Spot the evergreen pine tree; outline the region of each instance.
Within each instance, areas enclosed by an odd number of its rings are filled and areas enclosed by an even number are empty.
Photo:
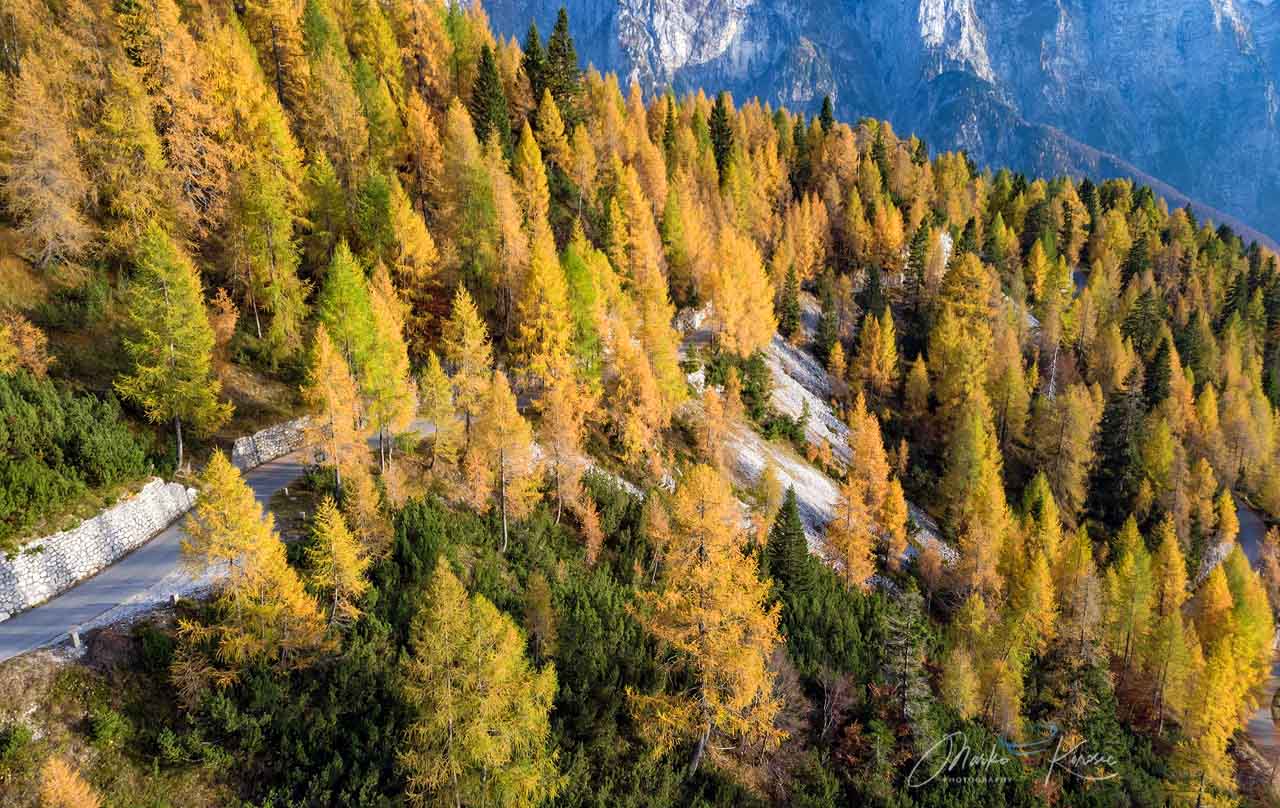
[[[906,281],[910,297],[917,311],[919,308],[923,291],[928,255],[930,228],[926,222],[921,222],[914,232],[910,241],[906,269]]]
[[[789,487],[781,507],[769,532],[765,549],[765,556],[768,574],[775,583],[784,600],[790,600],[809,591],[813,585],[807,541],[798,508],[798,501],[793,487]]]
[[[562,6],[559,10],[556,23],[547,44],[547,83],[566,123],[570,127],[581,120],[578,105],[578,97],[581,86],[581,72],[575,47],[569,28],[567,10]]]
[[[787,272],[778,308],[778,330],[784,337],[791,338],[799,328],[800,320],[799,285],[794,266],[790,266]]]
[[[734,138],[728,110],[728,94],[723,92],[718,95],[712,110],[709,123],[710,134],[713,152],[720,181],[723,186],[727,176],[726,172],[728,162],[734,146]]]
[[[922,596],[913,584],[896,601],[897,608],[886,610],[885,640],[883,673],[885,682],[889,687],[900,720],[907,723],[910,727],[919,749],[927,749],[933,744],[935,732],[929,717],[932,695],[927,672],[925,668],[926,655],[925,646],[927,627]]]
[[[879,172],[882,182],[882,190],[890,172],[887,144],[884,130],[886,125],[882,123],[876,126],[870,154],[873,161]]]
[[[860,293],[858,302],[867,316],[878,317],[886,306],[886,302],[883,290],[880,268],[874,264],[868,267],[866,281]]]
[[[825,361],[839,338],[839,313],[835,298],[834,281],[829,272],[823,275],[820,285],[821,311],[816,336],[815,334],[816,349],[820,357]]]
[[[830,94],[824,96],[819,119],[822,128],[824,133],[829,133],[834,123],[834,116],[833,105]]]
[[[1146,237],[1139,235],[1134,241],[1127,254],[1121,267],[1121,283],[1127,285],[1134,276],[1139,276],[1151,267],[1151,258]]]
[[[979,248],[977,233],[977,225],[976,218],[970,216],[963,229],[960,237],[956,244],[953,255],[957,256],[969,253],[978,254]]]
[[[1090,483],[1089,498],[1090,511],[1106,525],[1117,526],[1129,513],[1141,479],[1141,462],[1138,439],[1142,423],[1143,405],[1141,390],[1141,370],[1131,371],[1122,388],[1115,390],[1107,402],[1098,431],[1097,460]]]
[[[677,164],[676,141],[676,130],[678,113],[675,104],[674,97],[669,94],[666,99],[666,112],[662,142],[663,151],[669,176],[673,174]]]
[[[509,152],[511,136],[508,103],[492,48],[486,44],[481,50],[476,77],[469,106],[473,125],[478,140],[483,146],[494,133],[504,152]]]
[[[531,22],[523,47],[523,68],[530,85],[532,99],[541,99],[548,86],[550,64],[536,24]]]
[[[1081,183],[1078,194],[1088,214],[1087,228],[1091,234],[1101,214],[1098,196],[1096,187],[1089,178],[1085,178]]]
[[[1162,339],[1154,355],[1146,368],[1143,389],[1143,396],[1148,409],[1153,409],[1169,397],[1171,382],[1171,347],[1168,339]]]
[[[812,161],[808,140],[804,113],[800,113],[797,117],[791,134],[794,152],[791,162],[790,179],[793,193],[798,199],[807,190],[811,179]]]

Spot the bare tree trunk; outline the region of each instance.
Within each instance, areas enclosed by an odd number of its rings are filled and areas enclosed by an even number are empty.
[[[177,445],[177,465],[176,470],[181,472],[184,456],[183,438],[182,429],[182,425],[180,417],[174,416],[174,422]]]
[[[711,730],[711,723],[709,719],[700,737],[691,762],[688,776],[692,777],[697,771],[705,752]]]
[[[503,539],[501,553],[505,555],[508,545],[508,522],[505,495],[506,472],[505,465],[505,450],[500,450],[499,455],[500,503],[502,522],[502,531]]]
[[[273,19],[271,23],[271,37],[272,55],[275,68],[275,87],[279,101],[286,110],[290,110],[291,106],[285,92],[283,81],[283,70],[278,39],[279,35],[277,21]]]

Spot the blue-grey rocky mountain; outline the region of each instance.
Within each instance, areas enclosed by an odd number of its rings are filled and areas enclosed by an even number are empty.
[[[1280,0],[701,0],[488,0],[485,5],[496,30],[522,39],[531,20],[546,34],[564,1],[582,60],[637,80],[648,90],[727,89],[738,99],[754,96],[815,113],[825,93],[833,96],[839,117],[850,121],[864,115],[889,119],[898,131],[923,135],[934,149],[964,149],[981,164],[1009,166],[1029,172],[1135,176],[1179,204],[1192,197],[1201,211],[1251,234],[1248,227],[1280,239]]]

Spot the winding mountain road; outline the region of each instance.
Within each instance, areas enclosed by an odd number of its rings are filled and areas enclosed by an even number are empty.
[[[1273,766],[1280,760],[1280,733],[1272,716],[1272,702],[1280,688],[1280,653],[1276,653],[1273,657],[1270,677],[1263,687],[1259,708],[1249,717],[1246,726],[1247,733],[1258,752]],[[1236,503],[1240,528],[1237,540],[1253,568],[1258,567],[1262,542],[1266,533],[1266,526],[1260,515],[1237,498]]]
[[[68,635],[71,629],[91,623],[119,606],[141,599],[162,601],[185,584],[189,586],[194,579],[183,567],[180,556],[180,544],[187,515],[171,524],[144,544],[95,575],[45,602],[0,623],[0,661],[55,643]],[[305,470],[305,456],[311,450],[304,448],[251,469],[244,476],[259,503],[265,508],[273,495],[299,478]],[[163,593],[155,591],[166,586],[171,588]]]

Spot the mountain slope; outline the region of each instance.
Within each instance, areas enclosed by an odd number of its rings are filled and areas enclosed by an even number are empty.
[[[584,60],[640,81],[647,89],[725,88],[739,97],[753,95],[813,112],[830,93],[842,118],[887,117],[901,130],[921,134],[937,149],[965,149],[979,162],[1044,174],[1066,172],[1163,180],[1162,191],[1178,202],[1193,198],[1202,216],[1275,239],[1280,231],[1280,5],[1268,0],[1145,0],[1122,4],[1085,0],[889,0],[794,2],[783,0],[567,0],[571,26]],[[495,0],[485,5],[497,30],[522,38],[532,18],[546,31],[561,0]]]

